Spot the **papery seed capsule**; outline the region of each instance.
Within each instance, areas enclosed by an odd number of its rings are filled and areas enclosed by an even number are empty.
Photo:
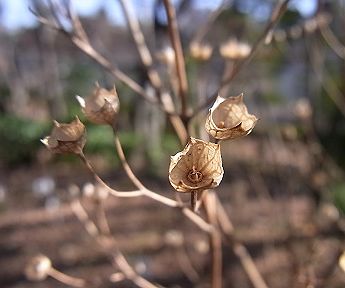
[[[251,132],[255,125],[258,119],[255,116],[248,113],[246,105],[243,102],[243,94],[235,97],[223,98],[219,96],[216,100],[209,113],[205,125],[206,131],[212,136],[217,139],[234,139],[243,136],[247,135]]]
[[[117,93],[115,87],[111,91],[101,87],[96,82],[96,87],[91,95],[85,99],[79,96],[76,97],[82,108],[84,113],[88,120],[96,124],[104,124],[113,125],[116,123],[117,117],[119,110],[120,105]]]
[[[59,123],[56,121],[54,121],[54,126],[52,130],[50,135],[40,141],[51,151],[55,153],[70,153],[79,154],[81,153],[86,142],[86,131],[85,127],[78,117],[70,123]]]
[[[191,137],[184,150],[171,157],[171,161],[169,169],[169,180],[172,186],[179,192],[191,192],[200,191],[211,188],[217,187],[220,183],[222,179],[224,171],[223,172],[222,162],[219,144],[210,143]]]

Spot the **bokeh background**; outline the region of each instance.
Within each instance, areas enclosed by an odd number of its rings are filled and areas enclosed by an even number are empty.
[[[345,274],[338,262],[344,247],[345,175],[345,0],[293,0],[274,31],[272,43],[261,47],[252,60],[230,84],[227,96],[243,93],[250,112],[261,118],[250,136],[222,144],[225,177],[217,192],[234,223],[236,236],[245,244],[270,287],[303,287],[309,278],[317,279],[315,287],[345,287]],[[109,88],[116,84],[121,103],[119,119],[119,135],[130,163],[147,186],[169,197],[174,197],[174,192],[168,181],[169,158],[181,148],[165,115],[154,106],[147,103],[81,52],[63,35],[39,24],[27,7],[46,12],[46,1],[0,0],[0,287],[65,287],[51,278],[39,284],[26,281],[23,270],[28,259],[39,252],[49,256],[57,268],[72,275],[98,279],[101,287],[112,287],[105,279],[114,271],[107,257],[97,248],[70,211],[69,204],[71,187],[82,187],[93,178],[75,156],[52,156],[38,140],[48,134],[54,120],[68,123],[76,114],[86,123],[88,136],[86,153],[101,176],[113,185],[122,189],[133,188],[122,170],[113,146],[113,137],[110,129],[87,123],[75,99],[75,95],[89,96],[96,81]],[[135,269],[146,278],[169,287],[210,287],[210,262],[208,238],[178,212],[146,199],[122,199],[108,198],[106,206],[111,228],[121,248]],[[222,1],[174,0],[185,57],[192,104],[211,96],[219,85],[226,64],[219,52],[220,45],[233,37],[252,45],[262,32],[276,2],[272,0],[228,0],[203,40],[214,48],[212,56],[208,61],[198,61],[190,54],[189,45],[208,17],[218,8]],[[92,43],[98,51],[149,90],[146,74],[140,62],[119,3],[115,0],[73,0],[73,4]],[[152,0],[132,0],[148,44],[155,58],[155,65],[168,85],[169,72],[161,55],[169,45],[166,16],[161,2]],[[224,287],[252,287],[240,264],[229,247],[224,246]],[[203,127],[205,111],[194,121]],[[133,287],[132,283],[124,281],[118,287]],[[326,23],[319,26],[319,15]]]

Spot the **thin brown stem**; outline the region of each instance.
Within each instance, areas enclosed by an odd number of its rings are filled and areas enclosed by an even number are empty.
[[[135,197],[142,196],[143,195],[142,191],[138,190],[130,191],[118,191],[109,187],[98,175],[93,168],[91,164],[88,160],[83,153],[78,155],[79,157],[83,162],[91,173],[97,182],[106,189],[112,195],[116,197],[124,197],[126,198],[131,197]]]
[[[196,209],[196,206],[198,198],[198,192],[191,192],[190,198],[191,202],[191,207],[192,211],[194,211],[195,213]]]
[[[140,190],[146,190],[146,188],[142,183],[137,177],[132,170],[128,163],[125,155],[119,138],[114,128],[114,130],[115,144],[116,150],[121,162],[122,166],[125,171],[127,175],[135,186]]]
[[[240,61],[234,66],[230,75],[226,78],[221,81],[220,86],[213,94],[210,98],[209,98],[197,108],[191,116],[191,118],[210,105],[215,101],[218,95],[220,90],[225,86],[229,84],[248,62],[252,59],[255,54],[263,44],[266,38],[278,22],[280,18],[284,13],[290,0],[285,0],[283,1],[279,1],[274,9],[268,22],[264,30],[252,47],[251,51],[248,56]]]
[[[120,141],[115,129],[113,129],[114,133],[115,141],[115,146],[122,165],[127,175],[135,186],[142,192],[142,194],[146,196],[162,203],[168,206],[173,207],[178,207],[179,205],[177,201],[171,199],[158,194],[146,188],[143,183],[139,180],[132,170],[128,163],[126,158]]]
[[[187,99],[188,85],[185,67],[185,63],[183,53],[179,32],[176,18],[176,14],[175,9],[170,0],[163,0],[164,5],[166,12],[168,20],[169,37],[175,52],[175,62],[178,81],[179,87],[179,94],[181,101],[181,112],[182,116],[187,116]]]
[[[211,233],[214,229],[214,227],[210,224],[208,223],[202,218],[190,209],[186,207],[183,207],[182,210],[183,214],[198,226],[199,228],[208,233]]]
[[[218,229],[214,229],[210,235],[210,239],[212,251],[212,288],[222,288],[222,242],[221,235]],[[213,191],[209,190],[206,195],[204,203],[209,221],[214,227],[218,227],[217,218],[217,210],[216,212],[217,206],[216,199]]]
[[[73,287],[87,287],[86,284],[87,284],[85,280],[80,278],[70,276],[55,269],[56,268],[51,267],[48,273],[48,275],[60,282],[66,285]]]

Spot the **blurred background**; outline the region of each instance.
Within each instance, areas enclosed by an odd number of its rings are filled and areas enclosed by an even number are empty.
[[[317,279],[314,287],[345,287],[345,274],[338,262],[344,247],[345,177],[345,0],[292,0],[272,34],[272,42],[260,48],[251,62],[244,67],[228,88],[225,96],[234,96],[243,92],[248,109],[260,119],[250,136],[222,144],[225,177],[217,192],[234,223],[236,236],[245,244],[270,287],[306,287],[309,278]],[[101,287],[112,287],[105,280],[114,271],[106,256],[97,248],[70,211],[68,204],[71,190],[93,181],[92,177],[75,156],[52,156],[38,140],[49,134],[53,119],[67,123],[77,114],[87,127],[86,153],[101,176],[119,189],[133,189],[122,169],[114,149],[111,129],[87,123],[78,106],[74,95],[89,96],[96,81],[110,89],[115,83],[120,99],[119,134],[132,167],[147,186],[173,199],[174,193],[168,182],[168,167],[171,156],[181,149],[167,118],[158,108],[146,102],[77,49],[66,36],[39,24],[28,7],[45,14],[48,10],[46,1],[14,0],[0,0],[0,273],[0,287],[65,287],[51,278],[39,284],[27,281],[23,273],[25,263],[39,251],[50,257],[57,268],[71,275],[98,279]],[[108,198],[106,206],[111,228],[122,250],[138,273],[167,287],[210,287],[210,264],[208,238],[180,213],[145,198],[129,199]],[[223,58],[219,51],[220,46],[231,38],[252,45],[263,31],[277,1],[269,0],[178,0],[174,2],[185,56],[191,106],[199,103],[218,89],[224,71],[232,62]],[[99,52],[150,91],[146,75],[139,58],[119,2],[115,0],[73,0],[73,4],[93,45]],[[133,4],[158,70],[168,88],[170,71],[167,59],[170,46],[164,7],[160,0],[132,0]],[[224,246],[224,287],[253,287],[229,247]],[[201,41],[213,47],[213,54],[208,60],[195,57],[189,47],[209,18],[218,15]],[[207,110],[195,119],[195,128],[203,127]],[[124,281],[118,287],[133,287],[132,283]]]

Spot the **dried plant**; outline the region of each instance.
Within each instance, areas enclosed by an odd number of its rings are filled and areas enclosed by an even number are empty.
[[[167,15],[169,35],[171,47],[168,55],[162,54],[161,58],[166,61],[168,68],[173,68],[170,81],[176,83],[176,96],[179,101],[173,101],[173,92],[165,88],[160,75],[155,69],[152,55],[147,45],[130,0],[121,0],[122,8],[141,61],[146,70],[149,81],[155,92],[153,97],[140,85],[98,52],[91,43],[80,20],[68,1],[58,4],[54,1],[49,1],[51,15],[41,15],[33,11],[41,23],[49,26],[63,33],[83,52],[112,74],[116,80],[122,82],[147,101],[155,105],[165,113],[171,123],[182,146],[186,145],[184,150],[171,157],[171,162],[167,177],[176,191],[191,193],[192,210],[176,194],[177,200],[161,195],[146,187],[137,177],[128,163],[118,136],[116,124],[120,107],[120,101],[115,88],[108,90],[98,85],[88,98],[77,97],[85,115],[92,123],[110,126],[114,134],[116,150],[124,170],[137,189],[132,191],[122,191],[109,187],[97,174],[83,151],[86,140],[85,128],[78,118],[69,124],[60,124],[55,121],[51,135],[42,140],[49,150],[58,153],[74,153],[79,157],[90,171],[97,182],[98,186],[86,185],[84,194],[94,198],[99,204],[98,221],[92,221],[78,197],[71,202],[71,208],[88,233],[102,249],[106,253],[111,256],[112,264],[120,270],[109,276],[109,282],[116,282],[128,279],[140,287],[162,287],[140,276],[132,267],[118,247],[116,241],[111,234],[102,203],[108,196],[121,197],[136,197],[145,196],[166,206],[176,209],[176,213],[181,213],[209,235],[212,249],[212,288],[222,287],[222,242],[226,241],[240,261],[254,287],[263,288],[267,286],[245,246],[236,239],[231,221],[213,189],[220,185],[224,173],[222,165],[220,144],[193,138],[188,128],[193,117],[214,102],[205,123],[207,132],[218,140],[232,139],[250,134],[258,119],[253,115],[249,114],[243,100],[243,95],[227,98],[220,97],[219,92],[228,85],[251,58],[268,36],[287,7],[288,0],[279,2],[259,39],[251,46],[232,40],[221,47],[220,52],[225,59],[237,60],[229,74],[224,76],[218,90],[197,107],[190,107],[188,82],[185,67],[185,61],[179,33],[175,9],[170,0],[163,1]],[[52,265],[36,258],[27,268],[29,279],[42,280],[49,275],[71,286],[78,287],[89,287],[88,280],[77,279],[67,276],[57,278],[59,272],[51,273]],[[212,56],[212,47],[200,43],[208,28],[202,27],[190,46],[191,56],[206,62]],[[207,25],[210,26],[219,13],[218,9],[210,18]],[[205,215],[197,212],[198,208],[206,211]],[[194,275],[189,277],[195,281],[199,278]],[[30,271],[38,271],[43,273],[35,275]],[[43,266],[48,268],[42,272]]]

